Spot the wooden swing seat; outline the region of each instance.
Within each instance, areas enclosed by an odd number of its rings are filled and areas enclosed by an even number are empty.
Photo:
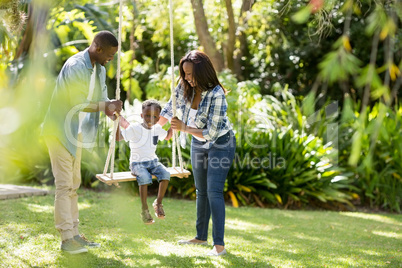
[[[136,180],[136,176],[135,176],[129,171],[127,172],[114,172],[113,175],[113,180],[110,176],[110,173],[105,174],[107,175],[101,174],[96,174],[96,178],[105,183],[108,185],[112,185],[121,182],[134,181]],[[180,168],[176,168],[170,167],[165,169],[170,173],[171,177],[186,178],[190,175],[191,175],[191,172],[187,170],[183,169],[181,173]],[[156,178],[153,174],[153,179],[157,179]]]

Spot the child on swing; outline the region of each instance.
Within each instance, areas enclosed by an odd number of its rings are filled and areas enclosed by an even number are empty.
[[[163,209],[162,200],[165,194],[170,178],[170,174],[166,169],[164,165],[160,163],[155,153],[158,140],[169,140],[172,136],[172,129],[166,131],[157,123],[160,117],[160,113],[162,109],[158,101],[154,100],[143,101],[141,118],[143,119],[143,123],[130,124],[124,117],[120,117],[119,124],[121,128],[121,134],[125,141],[129,141],[130,151],[130,168],[133,175],[135,175],[139,186],[139,190],[142,206],[141,219],[146,224],[153,224],[154,221],[148,210],[147,199],[148,184],[152,184],[152,175],[156,176],[159,183],[158,195],[152,205],[154,209],[156,217],[163,220],[165,217],[165,213]]]

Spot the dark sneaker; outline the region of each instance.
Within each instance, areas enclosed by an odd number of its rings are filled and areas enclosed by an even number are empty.
[[[83,235],[76,235],[75,237],[74,235],[74,240],[80,244],[82,246],[86,246],[90,248],[99,248],[101,245],[99,243],[91,242]]]
[[[61,250],[70,254],[77,254],[84,253],[88,252],[88,249],[84,248],[83,246],[73,239],[70,239],[63,241],[61,245]]]

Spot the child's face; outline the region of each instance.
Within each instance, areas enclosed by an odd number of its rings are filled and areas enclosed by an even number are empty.
[[[143,108],[141,116],[143,119],[143,123],[149,128],[150,128],[158,122],[160,117],[160,112],[159,108],[153,105]]]

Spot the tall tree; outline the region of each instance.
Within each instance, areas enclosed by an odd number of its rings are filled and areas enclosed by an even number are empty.
[[[232,55],[233,58],[234,56],[234,68],[233,70],[239,80],[243,80],[244,78],[241,67],[242,65],[242,58],[244,57],[249,58],[249,53],[246,35],[244,31],[247,27],[248,22],[248,18],[247,16],[248,14],[255,2],[254,0],[243,0],[239,15],[238,26],[239,29],[244,29],[239,31],[238,39],[240,44],[238,52],[236,55]]]
[[[227,36],[228,34],[227,42],[223,44],[225,57],[218,51],[216,43],[208,30],[208,25],[203,5],[202,0],[191,0],[197,34],[199,38],[200,43],[204,48],[206,53],[210,56],[215,68],[219,71],[226,67],[234,72],[238,78],[242,78],[242,64],[241,60],[243,56],[248,56],[248,49],[247,40],[243,31],[240,31],[240,35],[236,36],[236,32],[240,26],[243,30],[247,25],[247,15],[255,2],[255,0],[243,0],[242,5],[238,19],[238,24],[236,24],[235,17],[233,9],[232,0],[225,0],[225,4],[227,13]],[[235,56],[235,53],[236,38],[238,38],[240,45]]]
[[[225,66],[223,57],[216,47],[216,44],[208,30],[208,25],[205,14],[203,5],[202,0],[191,0],[196,29],[197,34],[201,45],[204,47],[205,51],[211,59],[212,62],[217,71],[222,71]]]
[[[225,0],[226,7],[228,16],[228,41],[226,45],[226,65],[230,70],[234,71],[234,61],[233,63],[234,54],[236,39],[236,27],[233,9],[231,0]]]

